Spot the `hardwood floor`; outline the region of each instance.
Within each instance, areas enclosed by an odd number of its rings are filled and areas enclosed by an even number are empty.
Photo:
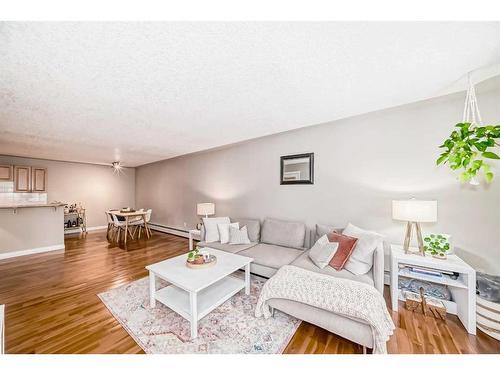
[[[128,251],[108,244],[104,232],[88,233],[86,238],[74,237],[66,239],[66,251],[27,256],[0,261],[0,303],[6,305],[6,348],[8,353],[144,353],[141,349],[113,317],[99,299],[96,294],[146,276],[146,265],[186,252],[188,239],[156,232],[150,240],[130,241]],[[500,353],[500,343],[478,331],[478,336],[468,335],[456,317],[450,316],[445,322],[406,311],[402,308],[399,313],[391,313],[397,328],[388,345],[388,352],[393,353]],[[302,323],[284,353],[362,353],[360,346],[308,323]]]

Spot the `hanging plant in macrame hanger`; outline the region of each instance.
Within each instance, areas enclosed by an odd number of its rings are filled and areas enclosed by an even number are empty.
[[[474,85],[471,82],[469,74],[469,86],[467,91],[462,122],[455,125],[455,128],[449,136],[440,147],[446,149],[439,157],[436,162],[438,165],[447,163],[451,169],[460,171],[459,179],[463,182],[468,182],[473,185],[480,185],[476,177],[481,171],[487,184],[492,182],[494,176],[490,166],[486,161],[489,159],[500,159],[499,155],[493,151],[495,147],[500,145],[496,140],[500,138],[500,125],[491,125],[483,126],[477,102]]]

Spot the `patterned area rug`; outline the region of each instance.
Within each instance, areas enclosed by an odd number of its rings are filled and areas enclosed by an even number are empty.
[[[244,289],[199,321],[198,328],[198,338],[191,340],[189,322],[176,313],[157,301],[155,309],[149,307],[149,287],[148,278],[144,278],[105,292],[98,295],[105,305],[131,336],[146,353],[173,354],[212,353],[230,353],[234,354],[251,353],[264,353],[273,354],[282,352],[297,329],[301,321],[276,310],[274,317],[267,319],[254,317],[255,304],[266,280],[252,275],[251,292],[249,296],[245,295]],[[168,284],[157,279],[157,288],[164,287]]]

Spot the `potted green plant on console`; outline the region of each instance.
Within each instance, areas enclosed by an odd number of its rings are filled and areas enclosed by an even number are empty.
[[[447,253],[450,249],[449,235],[439,234],[430,234],[424,237],[424,250],[429,253],[434,257],[438,259],[447,259]]]

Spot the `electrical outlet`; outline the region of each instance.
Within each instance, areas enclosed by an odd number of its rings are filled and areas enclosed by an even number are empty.
[[[184,228],[187,228],[187,224],[188,223],[184,222]]]

